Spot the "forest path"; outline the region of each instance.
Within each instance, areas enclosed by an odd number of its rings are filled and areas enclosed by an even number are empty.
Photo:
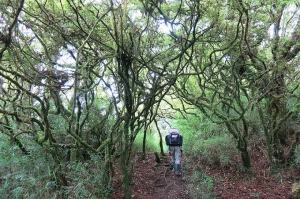
[[[292,187],[294,183],[300,183],[300,172],[299,167],[287,166],[278,167],[276,170],[271,170],[269,167],[263,152],[257,149],[251,151],[253,172],[248,173],[243,171],[241,166],[240,157],[237,155],[232,158],[231,163],[226,166],[214,165],[207,165],[203,162],[196,161],[191,165],[189,170],[184,170],[185,176],[190,176],[196,165],[201,165],[205,170],[205,175],[208,175],[214,181],[214,194],[216,198],[225,199],[252,199],[256,198],[265,199],[292,199]],[[182,179],[181,176],[176,176],[169,166],[171,161],[169,156],[161,157],[161,163],[156,163],[154,153],[147,153],[146,160],[142,161],[142,153],[138,153],[133,156],[134,160],[131,193],[132,199],[192,199],[191,195],[195,195],[195,188],[199,191],[196,185],[191,187],[194,194],[188,194],[188,180]],[[121,183],[121,172],[119,168],[120,165],[116,162],[115,165],[115,178],[113,184],[113,193],[111,199],[120,199],[124,198]],[[193,198],[201,198],[201,192]],[[182,159],[183,165],[186,161],[184,155]]]
[[[161,159],[161,163],[156,163],[154,153],[147,153],[146,160],[142,161],[142,155],[142,153],[135,154],[135,162],[133,166],[133,177],[131,189],[131,193],[132,199],[177,199],[192,199],[188,194],[187,187],[186,188],[187,183],[183,176],[176,176],[169,166],[170,164],[170,157],[166,156]],[[118,199],[123,198],[121,183],[121,173],[119,169],[116,169],[116,179],[113,184],[114,191],[111,199]]]

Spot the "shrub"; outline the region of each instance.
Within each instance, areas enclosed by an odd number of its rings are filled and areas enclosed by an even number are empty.
[[[0,192],[1,198],[82,198],[100,198],[107,197],[112,193],[111,179],[109,179],[107,168],[105,167],[103,157],[99,155],[91,154],[91,160],[86,162],[74,161],[73,163],[67,162],[61,162],[61,167],[62,171],[67,177],[69,185],[68,187],[58,187],[55,182],[55,177],[53,170],[54,166],[54,162],[51,156],[46,152],[44,147],[36,146],[27,146],[31,153],[31,155],[26,155],[22,154],[17,146],[12,145],[8,142],[2,141],[0,144],[0,156],[2,157],[0,161]]]
[[[296,183],[293,183],[292,188],[292,192],[293,198],[300,198],[300,182]]]
[[[298,145],[296,149],[295,148],[295,153],[294,166],[300,169],[300,148]]]
[[[229,163],[231,158],[238,153],[238,152],[234,145],[232,144],[233,142],[232,138],[227,134],[222,134],[224,135],[220,135],[212,137],[206,140],[202,140],[197,142],[200,144],[194,144],[192,150],[192,151],[194,155],[193,156],[200,160],[212,165],[218,165],[225,166]]]
[[[160,151],[159,146],[159,138],[158,133],[152,133],[147,132],[146,145],[146,151],[150,152],[159,151]],[[132,151],[142,151],[143,139],[144,134],[145,133],[141,132],[136,136],[136,138],[134,142],[134,150]]]
[[[188,180],[191,183],[189,184],[188,185],[189,193],[192,197],[193,198],[199,198],[212,199],[216,198],[214,195],[213,191],[214,187],[214,182],[212,178],[206,175],[205,174],[199,167],[198,169],[193,172],[189,177]]]

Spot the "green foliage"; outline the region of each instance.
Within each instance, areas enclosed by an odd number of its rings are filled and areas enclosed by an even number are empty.
[[[68,196],[72,196],[72,198],[88,198],[91,196],[104,197],[108,197],[112,191],[111,180],[108,175],[108,165],[105,165],[105,162],[101,156],[97,155],[91,154],[91,160],[87,162],[77,162],[73,164],[68,164],[68,171],[71,171],[69,176],[72,181],[72,185],[66,188],[66,193]]]
[[[1,169],[0,174],[0,192],[1,198],[58,198],[63,195],[67,196],[70,198],[91,198],[92,195],[96,198],[106,197],[110,195],[112,191],[111,180],[108,175],[108,167],[102,157],[98,155],[91,154],[91,160],[86,162],[65,163],[61,163],[62,172],[67,176],[69,187],[58,187],[55,182],[56,177],[53,172],[54,168],[54,162],[51,156],[45,151],[46,149],[39,146],[30,146],[31,155],[22,155],[19,148],[11,144],[2,137],[0,147],[0,165]]]
[[[196,149],[199,153],[198,155],[202,161],[206,162],[213,165],[219,165],[224,166],[230,163],[230,159],[239,152],[237,150],[235,147],[232,143],[234,142],[228,134],[223,134],[225,135],[220,135],[203,141]]]
[[[293,198],[300,198],[300,183],[299,182],[297,183],[293,183],[292,188],[292,192]]]
[[[151,133],[147,132],[146,145],[146,151],[149,152],[159,151],[159,138],[158,133]],[[143,139],[144,134],[143,132],[139,132],[134,142],[134,150],[137,151],[142,151]]]
[[[193,198],[199,198],[212,199],[216,198],[214,195],[213,191],[214,187],[214,182],[212,178],[206,175],[205,174],[199,167],[197,170],[192,173],[188,180],[189,180],[190,184],[188,184],[189,193],[192,197]]]
[[[228,135],[225,125],[219,125],[211,123],[209,120],[199,113],[194,115],[187,115],[183,118],[178,117],[178,119],[175,123],[176,128],[180,129],[184,137],[184,147],[185,153],[189,153],[192,158],[200,160],[206,162],[210,164],[216,164],[224,166],[228,164],[231,158],[238,153],[237,149],[235,148],[234,141],[229,133]]]
[[[300,146],[298,146],[295,151],[295,158],[293,164],[294,162],[294,166],[296,166],[299,170],[300,168]]]
[[[266,129],[281,125],[282,119],[287,120],[285,107],[298,119],[299,99],[299,76],[298,65],[299,43],[293,42],[298,40],[299,13],[293,1],[238,1],[189,1],[185,4],[181,1],[131,1],[104,3],[89,1],[27,1],[21,15],[17,18],[16,12],[22,9],[17,1],[0,1],[4,6],[0,8],[2,12],[1,47],[11,42],[7,51],[1,53],[1,115],[1,132],[19,138],[31,152],[31,157],[20,154],[18,148],[5,141],[1,144],[1,193],[3,197],[18,198],[23,196],[31,198],[51,198],[50,190],[60,195],[64,193],[73,197],[108,196],[111,190],[107,166],[101,157],[95,156],[89,162],[55,163],[50,155],[53,150],[46,147],[55,142],[60,145],[73,144],[83,144],[96,148],[110,137],[114,138],[123,133],[126,141],[134,139],[135,133],[129,134],[127,123],[133,126],[132,131],[137,132],[149,121],[159,115],[165,115],[171,108],[178,109],[179,100],[193,104],[206,115],[193,110],[193,115],[179,116],[172,127],[180,129],[184,138],[184,151],[193,158],[211,164],[225,165],[229,163],[230,158],[237,153],[233,140],[223,125],[226,121],[235,139],[247,137],[247,127],[251,125],[249,118],[256,106],[262,109],[261,126],[265,125]],[[54,170],[59,166],[64,174],[70,176],[70,187],[58,189],[54,182]],[[147,133],[147,151],[158,151],[159,137],[155,134]],[[170,96],[170,104],[160,112],[156,111],[156,106]],[[143,133],[139,133],[134,145],[141,150],[143,142]],[[296,151],[295,165],[300,166],[299,150]],[[253,133],[260,132],[262,128],[252,126]],[[36,141],[45,144],[43,148],[32,144]],[[58,149],[58,153],[67,154],[66,149]],[[279,106],[267,106],[272,101]],[[243,118],[246,123],[243,128],[240,122]],[[131,58],[125,62],[118,59]],[[178,100],[174,100],[173,95],[177,95]],[[37,140],[27,135],[35,135]],[[243,153],[248,151],[245,145]],[[213,124],[209,119],[219,124]],[[129,168],[127,164],[122,168]]]
[[[46,156],[37,155],[40,151],[39,147],[36,147],[36,150],[32,150],[31,156],[22,156],[18,147],[12,145],[8,142],[2,141],[0,148],[1,148],[0,153],[1,158],[0,165],[1,169],[0,174],[0,188],[0,193],[1,197],[6,198],[52,198],[52,193],[50,193],[46,186],[47,182],[51,181],[51,177],[48,175],[47,168],[48,162]]]
[[[258,198],[259,199],[260,198],[260,194],[258,193],[251,193],[251,196],[254,198]]]

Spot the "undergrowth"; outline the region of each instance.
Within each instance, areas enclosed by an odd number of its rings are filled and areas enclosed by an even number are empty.
[[[157,134],[159,133],[147,133],[146,142],[146,152],[151,152],[160,151],[159,146],[159,136]],[[133,151],[142,151],[143,141],[143,136],[144,136],[142,132],[141,132],[136,136],[133,147]]]
[[[26,198],[28,199],[43,198],[106,198],[112,193],[112,188],[109,176],[106,175],[108,172],[104,165],[103,157],[91,154],[91,159],[87,161],[74,161],[73,163],[67,162],[61,162],[61,168],[68,181],[68,187],[56,186],[54,171],[54,162],[50,155],[42,150],[46,150],[40,146],[28,147],[31,153],[30,155],[25,155],[21,153],[19,148],[9,143],[9,142],[1,138],[0,151],[0,168],[0,194],[1,198],[13,198],[17,199]]]
[[[188,185],[189,193],[192,197],[193,198],[198,198],[213,199],[217,198],[214,196],[213,189],[214,191],[214,182],[212,178],[210,176],[206,175],[204,171],[202,171],[200,167],[196,167],[198,168],[188,177],[189,184]]]

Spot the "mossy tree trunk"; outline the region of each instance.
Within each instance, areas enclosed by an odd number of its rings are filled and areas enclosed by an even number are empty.
[[[296,81],[293,79],[289,79],[289,72],[294,70],[295,65],[291,63],[297,56],[300,50],[298,41],[300,38],[299,28],[300,30],[300,22],[299,18],[293,19],[293,17],[289,20],[294,20],[294,27],[290,30],[290,34],[281,34],[281,32],[285,27],[284,19],[286,10],[291,8],[285,3],[278,6],[273,6],[272,11],[271,21],[273,25],[272,32],[273,36],[270,41],[271,43],[271,49],[272,55],[268,65],[266,65],[270,71],[270,76],[266,78],[264,91],[266,91],[265,97],[267,102],[266,109],[269,132],[266,139],[270,141],[269,145],[270,151],[272,158],[278,162],[284,162],[284,152],[283,145],[285,145],[287,126],[287,122],[292,112],[287,110],[287,99],[293,91],[287,87],[288,82]]]
[[[157,121],[158,120],[155,120],[155,124],[158,132],[159,134],[159,139],[160,153],[162,155],[164,155],[163,142],[164,141],[159,127]]]
[[[130,142],[130,138],[129,133],[130,135],[129,123],[129,119],[128,117],[125,121],[122,139],[123,139],[121,143],[122,148],[121,157],[121,168],[123,177],[122,180],[123,180],[122,184],[124,192],[124,198],[126,199],[130,199],[131,197],[131,191],[130,186],[131,182],[131,178],[130,161],[129,162],[130,156],[130,149],[131,151]]]
[[[271,154],[275,159],[280,161],[283,160],[283,155],[284,151],[282,145],[285,141],[285,137],[286,127],[285,122],[284,120],[281,124],[280,122],[284,117],[286,114],[285,102],[284,95],[284,76],[283,72],[278,71],[274,70],[272,75],[271,78],[273,78],[269,81],[272,82],[269,94],[268,93],[267,107],[268,123],[270,124],[269,129],[270,131],[268,140],[270,140],[271,150],[272,154]]]
[[[62,158],[57,150],[57,148],[53,148],[55,149],[50,150],[50,153],[54,161],[54,168],[52,168],[52,174],[57,186],[61,187],[65,187],[68,186],[68,183],[64,169],[62,167],[62,163],[61,165]]]
[[[245,118],[242,118],[242,129],[239,129],[236,123],[234,122],[226,122],[226,124],[227,128],[232,135],[233,135],[237,142],[237,148],[240,152],[243,165],[244,168],[249,169],[251,168],[251,159],[248,150],[248,141],[247,143],[248,137],[248,124]]]
[[[247,147],[248,146],[247,142],[247,138],[242,136],[243,137],[241,137],[236,141],[238,142],[237,147],[239,150],[241,154],[241,159],[243,163],[244,168],[249,169],[251,168],[251,161],[249,153]]]
[[[130,55],[119,48],[118,53],[118,74],[120,78],[123,89],[125,107],[124,112],[124,125],[122,131],[121,145],[122,149],[121,156],[121,167],[123,178],[122,187],[123,185],[124,195],[125,199],[131,198],[130,183],[131,185],[131,172],[129,167],[130,159],[131,147],[133,143],[131,138],[134,128],[131,128],[130,124],[132,123],[134,113],[133,112],[134,101],[132,92],[133,92],[132,88],[130,84],[130,78],[129,74],[132,63],[131,55]]]
[[[145,160],[146,158],[146,144],[147,132],[147,128],[145,127],[143,135],[142,151],[142,160]]]
[[[297,149],[297,145],[299,144],[300,138],[300,132],[299,130],[295,132],[294,133],[294,139],[295,141],[291,144],[289,152],[287,156],[287,158],[286,163],[289,164],[290,164],[294,161],[295,157],[295,153]]]

